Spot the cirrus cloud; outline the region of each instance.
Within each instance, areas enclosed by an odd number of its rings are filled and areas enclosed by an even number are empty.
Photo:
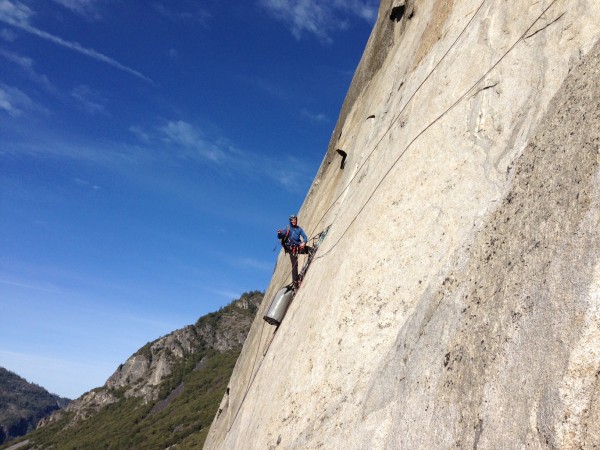
[[[87,18],[94,19],[99,19],[100,15],[97,6],[98,0],[53,0],[57,3],[68,9],[73,12]]]
[[[24,111],[35,109],[40,109],[34,103],[29,96],[17,88],[1,84],[0,85],[0,110],[3,110],[13,117],[17,117],[23,114]]]
[[[349,28],[349,22],[351,18],[356,17],[374,23],[377,15],[378,5],[378,0],[333,0],[326,2],[315,0],[259,0],[260,5],[264,8],[275,18],[288,24],[292,33],[297,39],[301,39],[304,34],[312,34],[324,43],[332,43],[331,34],[336,31]]]
[[[53,43],[114,67],[153,84],[152,80],[141,73],[93,49],[87,48],[76,42],[68,41],[35,27],[31,25],[30,19],[34,14],[32,10],[21,2],[9,0],[0,0],[0,22],[4,23],[45,40]]]

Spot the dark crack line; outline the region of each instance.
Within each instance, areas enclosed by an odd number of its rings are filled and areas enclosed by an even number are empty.
[[[524,39],[528,39],[531,37],[544,30],[559,20],[564,16],[565,12],[564,12],[561,14],[555,19],[549,23],[545,26],[537,30],[524,38]]]
[[[500,82],[496,82],[496,83],[486,86],[480,89],[471,96],[471,98],[476,96],[483,91],[496,87],[499,83]]]
[[[500,83],[498,82],[497,82],[494,84],[486,86],[481,89],[480,90],[479,92],[489,89],[490,89],[497,86]]]

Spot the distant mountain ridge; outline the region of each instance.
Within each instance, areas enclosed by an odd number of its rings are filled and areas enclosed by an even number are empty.
[[[0,366],[0,445],[9,440],[19,437],[36,428],[39,421],[53,412],[66,406],[70,400],[50,393],[43,388],[26,380],[18,375]]]
[[[22,449],[69,448],[86,449],[109,448],[165,448],[175,445],[179,448],[201,448],[230,376],[257,310],[263,298],[263,292],[253,291],[247,293],[220,310],[201,317],[194,325],[187,326],[146,344],[119,366],[102,387],[91,390],[42,421],[37,430],[27,435],[28,442]]]

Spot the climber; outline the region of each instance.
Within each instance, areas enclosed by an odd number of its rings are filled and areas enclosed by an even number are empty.
[[[302,228],[297,223],[297,216],[294,214],[289,217],[289,225],[284,229],[277,230],[278,236],[285,251],[285,253],[289,253],[292,266],[292,273],[293,287],[298,288],[300,280],[299,281],[298,266],[298,254],[307,254],[311,255],[314,251],[311,247],[307,245],[308,239],[306,234]]]

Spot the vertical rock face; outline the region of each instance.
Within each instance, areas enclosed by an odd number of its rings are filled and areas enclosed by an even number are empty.
[[[507,2],[499,0],[382,0],[378,19],[347,96],[325,158],[299,215],[300,224],[312,235],[330,225],[329,232],[272,343],[273,328],[258,318],[254,323],[204,448],[558,448],[565,449],[596,448],[600,443],[600,107],[600,4],[597,0],[546,0],[539,2]],[[258,316],[262,317],[276,291],[288,281],[289,263],[282,254]],[[343,170],[338,148],[347,154]]]

